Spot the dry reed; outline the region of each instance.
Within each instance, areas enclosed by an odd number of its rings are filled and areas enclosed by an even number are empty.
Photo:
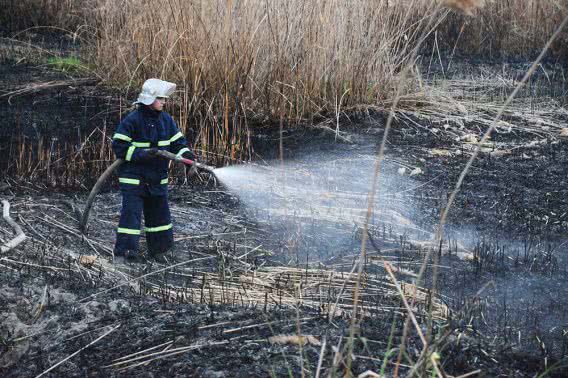
[[[468,14],[475,14],[475,18],[467,17],[457,14],[450,17],[439,29],[439,41],[442,48],[453,49],[467,55],[477,54],[492,57],[536,57],[540,50],[557,26],[568,13],[568,1],[564,0],[547,1],[538,0],[482,1],[466,0],[448,0],[444,3]],[[563,32],[551,46],[550,57],[560,60],[567,57],[566,43],[568,39],[568,32]]]
[[[140,0],[118,3],[105,0],[95,0],[95,5],[82,1],[27,0],[6,5],[4,14],[12,20],[6,30],[43,26],[71,29],[74,37],[80,35],[86,60],[94,64],[97,75],[108,84],[124,87],[124,97],[133,98],[144,79],[154,76],[177,82],[179,90],[175,103],[168,110],[173,113],[182,130],[190,135],[194,148],[213,164],[223,164],[250,159],[254,154],[250,125],[275,122],[279,119],[291,123],[319,120],[323,117],[334,120],[336,133],[343,114],[370,108],[388,109],[400,80],[400,71],[406,65],[426,20],[433,16],[427,0],[412,0],[401,2],[358,0],[348,3],[335,0],[317,0],[267,1],[261,4],[249,1],[158,0],[154,1]],[[425,40],[425,49],[432,40],[442,48],[475,52],[499,51],[508,55],[528,54],[546,41],[565,12],[568,1],[513,0],[508,2],[485,2],[478,0],[444,0],[443,4],[468,14],[475,12],[476,18],[465,18],[456,14],[435,22],[436,30]],[[448,101],[423,87],[419,75],[413,71],[403,89],[397,110],[419,113],[437,111],[440,104],[454,105],[456,101]],[[558,56],[565,53],[565,36],[561,35],[551,49]],[[44,17],[41,22],[37,17],[40,12]],[[35,169],[26,167],[25,173]]]
[[[63,187],[81,189],[87,189],[106,168],[108,164],[114,160],[107,129],[103,125],[102,129],[96,129],[78,143],[74,143],[54,138],[46,141],[42,136],[36,142],[22,135],[17,136],[13,142],[13,148],[10,150],[3,169],[8,176],[16,178],[16,181],[31,183],[35,186],[44,188],[53,187]]]
[[[143,80],[150,76],[165,77],[180,84],[179,99],[180,105],[176,115],[182,129],[192,128],[197,130],[194,140],[196,148],[230,161],[251,157],[249,126],[251,121],[260,122],[283,117],[292,123],[334,112],[342,107],[358,104],[378,103],[390,97],[396,71],[406,60],[408,47],[416,33],[412,25],[422,1],[413,1],[411,7],[401,3],[374,3],[364,0],[354,2],[296,0],[287,2],[269,1],[263,5],[246,2],[164,0],[152,3],[152,7],[107,5],[96,12],[97,28],[100,35],[93,58],[109,82],[130,82],[127,96],[133,96]]]
[[[474,12],[478,9],[483,7],[485,1],[481,0],[444,0],[443,2],[445,6],[456,9],[460,11],[469,16],[473,16]]]

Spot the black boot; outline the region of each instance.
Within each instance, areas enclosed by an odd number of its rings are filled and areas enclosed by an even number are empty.
[[[151,257],[157,262],[161,264],[168,264],[169,262],[167,256],[167,252],[163,252],[165,253],[157,253],[151,254]]]
[[[122,255],[114,255],[113,258],[113,264],[118,265],[124,265],[126,262],[126,260],[124,256]]]
[[[145,261],[138,251],[126,251],[124,252],[120,251],[115,251],[114,254],[113,264],[137,263],[141,263]]]
[[[122,265],[126,263],[126,254],[124,251],[120,251],[115,249],[113,252],[113,261],[112,259],[113,264],[118,265]]]
[[[174,255],[173,251],[174,251],[173,247],[169,247],[169,248],[159,250],[149,251],[149,255],[157,262],[162,264],[166,264],[170,263],[174,261],[173,257]]]
[[[141,263],[145,262],[145,260],[141,254],[137,251],[127,251],[125,255],[127,263]]]

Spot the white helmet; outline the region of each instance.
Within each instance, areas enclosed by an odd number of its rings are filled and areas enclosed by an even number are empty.
[[[176,84],[158,79],[152,78],[145,81],[143,85],[142,90],[139,95],[137,100],[134,104],[140,103],[146,105],[150,105],[154,102],[156,98],[161,97],[166,98],[173,94],[176,88]]]

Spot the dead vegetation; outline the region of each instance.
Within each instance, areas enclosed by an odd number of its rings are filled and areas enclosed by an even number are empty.
[[[259,200],[264,189],[271,193],[271,201],[247,208],[247,194],[237,201],[229,194],[212,191],[186,193],[184,187],[174,189],[172,203],[178,248],[168,265],[147,263],[117,269],[109,260],[120,202],[116,193],[103,194],[95,204],[89,235],[82,236],[68,196],[45,198],[39,191],[29,196],[18,195],[10,199],[13,219],[23,227],[30,240],[1,256],[2,276],[8,286],[0,300],[6,303],[4,330],[6,360],[24,363],[44,360],[34,352],[33,341],[53,357],[49,364],[34,367],[36,375],[51,368],[50,372],[76,374],[78,365],[93,372],[142,374],[146,368],[166,374],[206,374],[187,370],[201,366],[234,375],[227,362],[249,364],[248,375],[287,375],[286,363],[294,375],[301,375],[302,368],[324,376],[345,372],[349,363],[349,324],[354,315],[353,296],[358,280],[356,273],[362,229],[351,224],[364,221],[364,194],[340,188],[312,193],[299,185],[300,177],[316,180],[309,168],[333,171],[340,178],[353,168],[335,152],[337,161],[327,160],[325,166],[304,166],[289,168],[285,186],[262,182],[258,173],[250,194]],[[520,295],[508,292],[513,282],[505,279],[507,274],[530,274],[533,280],[555,283],[566,274],[560,262],[562,247],[543,240],[528,240],[525,250],[484,241],[470,251],[471,260],[460,260],[468,251],[455,240],[444,240],[442,244],[413,242],[412,237],[425,231],[405,219],[404,212],[387,212],[384,203],[422,202],[436,193],[435,189],[417,184],[404,193],[394,187],[383,193],[381,215],[369,225],[370,246],[363,261],[351,371],[353,375],[398,371],[399,376],[439,370],[441,375],[503,371],[522,377],[526,371],[543,371],[562,359],[562,327],[543,333],[561,314],[563,300],[527,302]],[[531,357],[524,368],[507,361],[506,357],[544,345],[546,357]],[[415,285],[424,256],[431,250],[440,255],[439,263],[429,260],[425,285]],[[62,312],[61,303],[82,315],[49,323],[49,319]],[[387,174],[396,173],[399,166],[412,166],[412,162],[390,156]],[[283,180],[281,168],[263,167],[266,176]],[[438,269],[439,293],[429,289],[434,268]],[[14,235],[11,227],[3,223],[0,230],[4,242]],[[423,339],[431,342],[432,357],[422,358]],[[17,304],[18,286],[23,287],[29,302]],[[428,202],[425,207],[440,208],[444,201]],[[517,284],[532,292],[530,282],[519,280]],[[398,361],[399,347],[403,342],[406,349]],[[61,326],[60,336],[54,336],[56,323]],[[406,335],[402,335],[406,321],[411,322]],[[87,351],[92,357],[84,361],[80,356]],[[75,205],[84,203],[84,196],[77,197]],[[251,355],[262,356],[261,360],[248,360]],[[60,303],[62,292],[71,297]],[[438,162],[448,156],[431,156]],[[481,288],[472,284],[492,282]],[[421,129],[425,144],[428,131]],[[429,158],[427,148],[419,156]],[[372,156],[356,161],[372,162]]]
[[[123,87],[122,96],[132,98],[146,76],[166,77],[178,84],[179,92],[173,112],[183,131],[194,130],[193,146],[206,154],[209,161],[221,164],[249,159],[254,155],[250,128],[260,123],[282,120],[289,124],[328,120],[338,129],[339,119],[353,110],[388,109],[393,99],[400,78],[398,74],[406,64],[420,35],[427,34],[422,53],[438,60],[445,53],[467,46],[467,51],[485,52],[488,47],[505,54],[529,56],[540,48],[562,20],[566,7],[566,1],[515,0],[510,2],[444,1],[440,4],[477,17],[454,15],[430,1],[391,2],[359,0],[355,3],[295,0],[287,3],[269,1],[263,7],[246,2],[162,0],[158,2],[132,1],[119,5],[103,0],[82,7],[80,2],[29,1],[8,6],[4,13],[12,19],[23,20],[21,25],[9,25],[10,29],[21,31],[30,25],[69,30],[70,41],[81,42],[81,53],[89,72],[107,85]],[[427,115],[455,105],[451,114],[463,116],[461,110],[471,104],[457,104],[451,94],[424,86],[417,74],[405,83],[398,109]],[[19,61],[33,60],[45,52],[36,50],[23,33],[15,33],[14,38],[4,39],[14,46],[35,50]],[[563,54],[564,33],[553,44],[550,49],[558,56]],[[14,95],[48,83],[34,83],[25,88],[12,89],[10,95]],[[48,18],[41,25],[34,15],[36,10]],[[431,30],[422,30],[427,24]]]
[[[29,340],[48,331],[49,285],[80,293],[72,302],[87,314],[89,340],[78,346],[72,341],[57,361],[35,368],[39,376],[55,371],[100,343],[116,344],[108,335],[127,335],[113,296],[115,292],[164,307],[153,312],[175,313],[185,305],[215,314],[215,308],[251,309],[268,317],[284,312],[287,319],[262,321],[248,319],[203,325],[203,312],[195,324],[186,316],[181,337],[177,325],[157,326],[167,337],[154,337],[136,352],[100,356],[95,367],[115,372],[140,372],[144,367],[182,359],[203,349],[220,351],[245,343],[246,347],[268,342],[287,359],[286,346],[298,348],[294,369],[288,366],[288,375],[355,374],[362,376],[447,376],[447,366],[468,376],[480,373],[469,362],[483,355],[497,365],[502,343],[488,343],[475,327],[503,327],[507,343],[513,330],[523,330],[507,325],[507,306],[503,304],[505,321],[491,322],[480,297],[484,287],[464,307],[450,307],[451,298],[439,293],[443,248],[451,259],[452,243],[443,239],[445,218],[475,157],[486,152],[494,157],[509,156],[513,149],[527,147],[489,139],[491,131],[529,133],[553,142],[563,132],[564,108],[556,96],[536,101],[529,90],[521,100],[512,101],[543,58],[563,37],[559,23],[535,23],[542,15],[564,10],[562,2],[529,1],[531,13],[519,2],[508,3],[507,13],[492,15],[492,22],[505,14],[512,18],[502,23],[513,28],[528,20],[533,22],[530,38],[546,42],[544,49],[523,78],[502,76],[485,83],[458,78],[436,86],[429,81],[432,58],[439,60],[443,78],[452,63],[453,50],[447,67],[442,60],[438,40],[450,15],[434,2],[357,2],[348,6],[340,2],[268,2],[263,9],[244,2],[186,2],[167,0],[158,11],[133,2],[120,6],[106,2],[91,13],[94,31],[88,31],[86,57],[97,63],[94,72],[107,84],[128,84],[122,95],[130,98],[144,76],[164,76],[181,83],[179,97],[171,108],[184,131],[195,130],[194,144],[212,161],[221,164],[252,158],[251,124],[280,120],[280,124],[324,120],[319,126],[342,140],[340,118],[390,109],[369,194],[319,192],[320,199],[338,201],[342,205],[324,207],[314,202],[289,215],[287,207],[266,208],[268,216],[289,221],[280,232],[271,232],[223,208],[196,236],[197,227],[177,234],[181,249],[167,265],[146,264],[118,269],[107,261],[111,251],[112,230],[119,205],[111,198],[98,209],[96,232],[87,237],[78,232],[74,205],[22,200],[18,205],[18,219],[32,238],[21,251],[7,239],[0,261],[4,279],[36,292],[21,308],[9,302],[17,295],[13,284],[7,292],[6,318],[12,329],[3,328],[4,368],[9,368],[28,357]],[[387,235],[385,224],[400,226],[405,217],[391,213],[374,222],[375,192],[390,128],[394,121],[448,136],[463,144],[460,149],[429,149],[432,157],[448,158],[460,154],[470,158],[446,204],[434,242],[421,247],[405,238],[409,224]],[[29,139],[20,131],[7,171],[16,172],[15,188],[27,181],[36,195],[49,187],[85,186],[85,172],[95,177],[112,159],[106,125],[73,143]],[[309,263],[309,251],[304,265],[301,245],[315,244],[313,235],[304,231],[310,221],[326,223],[326,231],[350,237],[352,244],[347,257],[331,249],[331,261]],[[1,95],[11,100],[88,83],[76,79],[38,82],[10,88]],[[504,250],[481,244],[468,255],[477,278],[486,267],[507,266]],[[547,349],[548,341],[537,328],[534,335],[543,354],[531,369],[546,372],[557,367],[548,358],[565,358],[556,343],[566,335],[550,337],[554,351]],[[531,264],[528,272],[558,274],[558,262],[551,251],[515,261],[515,266]],[[468,14],[490,15],[494,5],[481,10],[479,1],[446,1],[442,3]],[[442,360],[442,352],[470,351],[477,341],[479,353],[467,354],[465,366]],[[416,61],[423,45],[433,47],[426,81]],[[306,196],[305,190],[284,189],[270,193],[279,200],[294,202]],[[533,46],[506,45],[496,32],[487,38],[498,41],[504,51],[531,52]],[[89,306],[100,306],[110,309],[109,320],[91,314]],[[324,323],[336,347],[311,330]],[[210,196],[196,196],[193,205],[212,206]],[[180,217],[194,216],[195,211],[179,206],[173,212]],[[407,170],[423,174],[420,168],[401,162],[403,176]],[[82,337],[71,326],[64,341]],[[345,210],[344,200],[361,202]],[[464,22],[455,41],[467,33]],[[382,345],[375,354],[367,343]],[[33,276],[42,277],[39,293]],[[139,319],[147,319],[145,309],[139,308]],[[374,370],[366,369],[363,361],[372,361]],[[383,324],[392,324],[390,334],[384,330]],[[11,232],[0,228],[2,239]],[[286,265],[274,257],[289,259]],[[10,12],[25,12],[13,6]],[[513,41],[527,40],[524,34]]]
[[[97,302],[109,303],[120,297],[156,298],[164,306],[205,306],[209,308],[257,309],[268,315],[285,311],[299,314],[298,318],[288,315],[286,320],[236,322],[224,321],[217,325],[200,325],[196,332],[209,332],[218,327],[222,339],[182,345],[175,337],[169,341],[157,338],[155,345],[120,358],[112,353],[101,362],[106,368],[119,372],[138,368],[151,362],[184,354],[199,349],[229,346],[251,339],[248,333],[268,328],[273,336],[252,342],[268,342],[277,345],[297,345],[321,347],[322,343],[313,336],[303,336],[302,330],[288,329],[290,336],[278,336],[279,323],[310,329],[313,322],[341,330],[344,322],[352,316],[353,309],[352,298],[358,277],[341,264],[325,267],[315,264],[299,267],[274,265],[270,245],[259,241],[268,230],[261,228],[257,230],[248,222],[221,206],[216,214],[203,214],[209,221],[205,228],[186,234],[182,231],[176,234],[178,246],[174,261],[166,265],[146,264],[121,268],[109,263],[114,219],[118,207],[114,194],[95,209],[97,226],[87,238],[77,230],[77,220],[66,200],[16,199],[12,206],[16,218],[30,237],[23,248],[6,251],[0,258],[3,280],[17,279],[24,287],[35,284],[34,276],[42,277],[47,283],[37,299],[37,306],[30,304],[30,315],[24,315],[29,310],[12,313],[15,309],[10,304],[2,314],[7,322],[3,331],[5,351],[13,351],[2,367],[14,367],[17,362],[26,358],[25,353],[30,347],[27,341],[50,331],[47,319],[58,311],[49,298],[64,291],[75,299],[67,305],[87,307]],[[448,315],[448,307],[432,292],[381,273],[371,263],[362,283],[358,313],[362,321],[395,317],[404,318],[410,310],[420,323],[430,317],[443,323]],[[106,325],[102,312],[89,320],[89,328],[97,337],[45,369],[42,375],[75,358],[78,353],[99,343],[106,343],[105,338],[114,332],[119,332],[123,320]],[[71,340],[84,334],[84,327],[77,333],[69,324],[64,336]],[[194,209],[175,205],[172,212],[180,216]],[[192,199],[194,206],[209,199],[195,194]],[[400,294],[405,297],[406,305],[412,303],[412,308],[401,305]],[[1,297],[11,303],[10,290]],[[226,228],[222,233],[211,232],[219,226]],[[0,233],[5,236],[9,231],[0,226]],[[343,357],[336,357],[339,369]],[[306,361],[306,366],[312,366],[316,361]],[[27,321],[27,316],[42,321]],[[16,316],[16,320],[9,320],[5,317]],[[229,216],[233,219],[229,224],[225,219]],[[326,371],[332,367],[324,364]]]

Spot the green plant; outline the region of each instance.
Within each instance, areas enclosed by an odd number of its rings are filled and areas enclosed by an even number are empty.
[[[76,57],[71,56],[69,57],[50,57],[47,62],[48,65],[54,69],[66,72],[74,72],[83,70],[85,68],[82,63],[80,59]]]

